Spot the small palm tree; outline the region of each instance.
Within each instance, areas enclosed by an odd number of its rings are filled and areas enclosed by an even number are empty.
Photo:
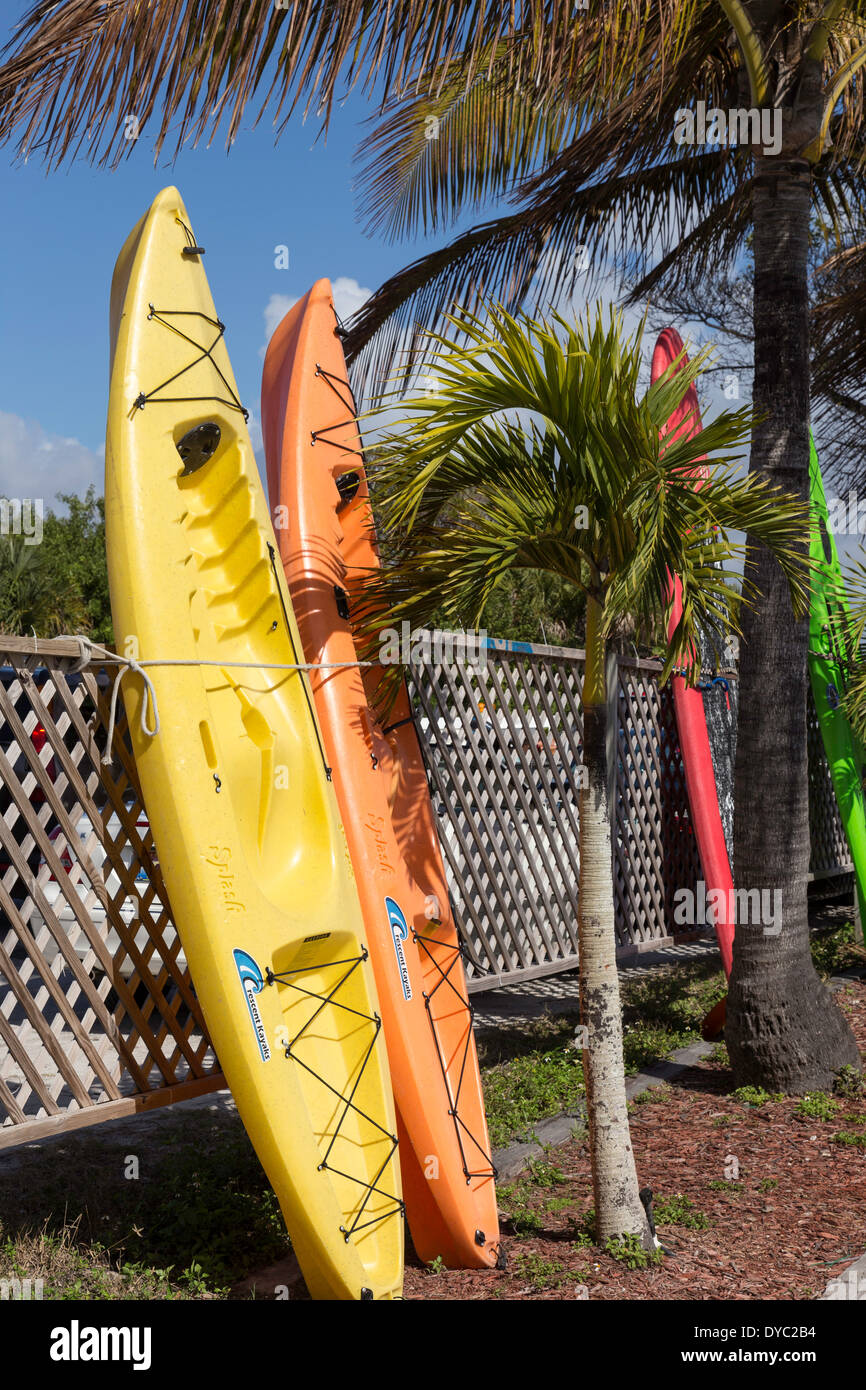
[[[605,657],[613,626],[628,613],[664,629],[674,572],[682,581],[682,614],[665,655],[663,679],[690,659],[700,627],[739,631],[738,609],[755,594],[747,577],[737,592],[731,561],[745,548],[730,539],[732,528],[747,532],[772,550],[786,577],[795,611],[803,613],[807,600],[807,567],[796,544],[809,524],[805,505],[756,477],[735,478],[733,455],[714,465],[710,479],[696,490],[692,475],[702,455],[734,449],[749,433],[749,412],[725,412],[694,437],[660,442],[659,431],[707,361],[705,351],[638,397],[642,329],[626,340],[618,312],[576,324],[511,315],[496,305],[485,323],[470,314],[454,320],[455,338],[436,337],[433,392],[404,401],[407,418],[385,433],[374,464],[375,496],[392,558],[388,571],[368,579],[365,627],[372,642],[377,624],[401,619],[423,626],[437,610],[477,623],[496,584],[518,568],[547,571],[583,592],[586,599],[586,658],[583,694],[585,784],[580,793],[580,896],[579,923],[581,1015],[598,1240],[630,1232],[646,1235],[627,1118],[619,989],[616,969],[610,826],[607,791]]]

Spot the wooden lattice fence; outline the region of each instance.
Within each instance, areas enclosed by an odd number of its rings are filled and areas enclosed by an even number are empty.
[[[141,797],[122,713],[115,733],[113,764],[103,766],[108,718],[107,675],[82,662],[77,642],[39,643],[39,657],[5,647],[0,672],[0,1111],[0,1148],[27,1138],[188,1098],[225,1085],[208,1040],[173,922]]]
[[[419,663],[412,672],[411,687],[455,912],[466,945],[469,986],[472,991],[564,970],[577,964],[576,917],[579,886],[577,783],[581,760],[583,650],[491,641],[482,662]],[[671,690],[659,685],[660,662],[620,656],[609,658],[609,771],[616,931],[620,958],[695,935],[675,919],[676,895],[681,888],[694,892],[702,871],[692,828]],[[809,762],[812,832],[810,878],[822,881],[850,874],[852,868],[810,695]]]
[[[840,875],[853,873],[852,860],[837,806],[817,715],[810,689],[808,698],[807,713],[810,842],[811,846],[810,877],[818,881],[832,879]]]
[[[88,662],[74,639],[35,643],[4,637],[0,657],[0,1147],[212,1091],[225,1084],[204,1028],[161,876],[120,703],[110,763],[105,765],[110,687],[116,672]],[[577,964],[576,917],[579,882],[577,794],[581,770],[581,651],[493,642],[473,672],[461,661],[417,666],[411,682],[437,819],[473,990],[563,970]],[[609,759],[617,936],[621,955],[684,936],[672,919],[672,893],[701,876],[691,828],[670,692],[658,689],[658,663],[620,658],[610,669],[611,709]],[[810,735],[814,876],[833,876],[850,867],[819,740]]]
[[[547,974],[577,964],[576,922],[579,886],[577,795],[582,768],[582,651],[529,644],[492,642],[480,662],[421,663],[413,668],[411,685],[454,906],[467,950],[470,989]],[[619,659],[610,665],[611,713],[616,709],[616,735],[609,744],[616,930],[621,955],[674,940],[673,895],[677,887],[694,887],[700,876],[670,695],[657,684],[658,663]]]

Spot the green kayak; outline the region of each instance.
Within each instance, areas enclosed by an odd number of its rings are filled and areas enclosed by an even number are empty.
[[[852,730],[841,704],[847,688],[851,649],[851,620],[834,538],[828,524],[828,512],[817,454],[810,434],[810,499],[813,506],[809,556],[819,567],[819,574],[813,582],[810,610],[809,665],[813,695],[838,808],[853,860],[861,926],[866,928],[866,802],[863,797],[866,774],[866,750]]]

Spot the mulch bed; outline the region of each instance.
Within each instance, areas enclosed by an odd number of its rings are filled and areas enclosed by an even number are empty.
[[[683,1193],[710,1221],[706,1229],[658,1225],[659,1238],[671,1252],[659,1266],[632,1271],[596,1246],[574,1245],[581,1221],[593,1204],[587,1144],[576,1140],[548,1152],[545,1164],[560,1169],[566,1179],[554,1182],[547,1171],[500,1192],[500,1209],[504,1217],[521,1202],[538,1215],[543,1228],[521,1238],[506,1218],[502,1223],[508,1266],[505,1271],[430,1271],[408,1253],[404,1297],[427,1300],[498,1299],[527,1301],[584,1298],[610,1300],[758,1300],[814,1298],[866,1249],[866,1148],[846,1146],[832,1140],[840,1130],[866,1135],[866,1098],[842,1100],[833,1120],[800,1119],[795,1099],[752,1107],[727,1096],[734,1083],[727,1066],[708,1060],[680,1074],[659,1099],[633,1107],[632,1134],[640,1183],[652,1186],[656,1201]],[[863,1049],[866,1053],[866,981],[848,984],[837,997]]]

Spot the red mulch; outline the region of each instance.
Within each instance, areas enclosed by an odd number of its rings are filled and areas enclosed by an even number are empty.
[[[814,1298],[866,1249],[866,1150],[831,1142],[838,1130],[866,1133],[866,1098],[842,1102],[834,1120],[799,1119],[794,1099],[753,1109],[726,1096],[734,1083],[729,1069],[708,1060],[682,1073],[666,1090],[664,1099],[634,1106],[631,1127],[640,1183],[652,1186],[656,1200],[682,1193],[710,1220],[707,1230],[659,1225],[659,1238],[672,1252],[660,1266],[631,1271],[595,1246],[574,1247],[575,1226],[593,1205],[588,1152],[585,1143],[574,1141],[550,1151],[545,1160],[567,1174],[567,1181],[546,1187],[522,1181],[521,1190],[543,1221],[542,1231],[521,1239],[504,1219],[503,1235],[508,1261],[507,1271],[445,1271],[434,1275],[408,1253],[404,1297],[425,1300],[498,1299],[525,1301],[575,1299],[582,1284],[591,1300],[761,1300]],[[866,1053],[866,981],[848,985],[837,998]],[[740,1192],[724,1173],[731,1154],[738,1160]],[[507,1213],[510,1200],[505,1192],[500,1199],[501,1212]],[[777,1186],[762,1191],[765,1180],[775,1180]]]

